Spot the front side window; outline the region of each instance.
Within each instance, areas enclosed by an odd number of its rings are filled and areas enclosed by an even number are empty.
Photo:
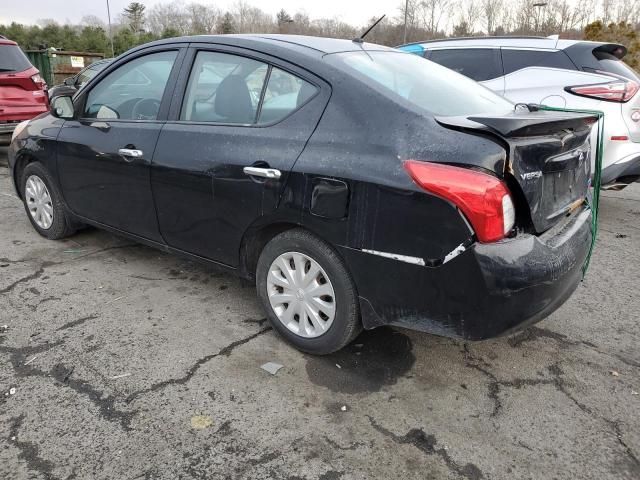
[[[316,89],[309,83],[289,73],[262,62],[241,56],[217,52],[203,52],[197,54],[190,76],[181,112],[180,119],[185,121],[248,125],[257,123],[264,124],[280,120],[295,110],[315,94]]]
[[[575,70],[576,68],[564,51],[536,50],[526,50],[502,49],[502,53],[505,75],[515,71],[529,67],[543,67],[564,69]]]
[[[109,74],[91,89],[87,97],[84,114],[84,118],[107,119],[140,120],[156,120],[164,93],[177,54],[176,50],[146,55],[135,59],[121,66]]]
[[[387,51],[355,51],[328,55],[324,57],[330,62],[340,66],[364,83],[376,87],[389,97],[406,105],[427,111],[432,114],[445,116],[472,115],[483,113],[502,114],[513,111],[513,104],[482,85],[449,69],[410,53]]]
[[[502,76],[503,72],[500,57],[500,53],[498,49],[472,48],[474,49],[451,49],[433,50],[428,59],[479,82],[493,79]]]

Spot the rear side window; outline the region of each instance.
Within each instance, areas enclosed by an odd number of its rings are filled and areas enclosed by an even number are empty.
[[[473,49],[453,49],[433,50],[428,58],[432,61],[455,71],[476,81],[487,81],[502,76],[503,72],[500,57],[500,53],[498,49],[490,49],[477,48]]]
[[[285,117],[302,105],[316,93],[317,89],[312,85],[296,76],[277,68],[273,67],[270,74],[258,123],[262,124],[275,122]]]
[[[249,125],[257,123],[262,124],[272,123],[281,120],[299,107],[315,94],[317,89],[309,83],[290,73],[262,62],[238,55],[204,51],[197,54],[191,73],[181,112],[180,119],[186,121]]]
[[[434,115],[452,116],[482,114],[503,114],[514,110],[513,104],[485,87],[466,77],[418,56],[414,54],[397,51],[356,51],[327,55],[325,59],[349,72],[363,83],[377,89],[388,97],[404,105],[427,111]]]
[[[635,70],[634,70],[623,61],[611,54],[606,52],[601,52],[595,51],[593,54],[598,60],[599,65],[601,66],[600,70],[640,82],[640,78]],[[585,68],[585,70],[593,70],[589,68]]]
[[[0,45],[0,72],[20,72],[28,69],[32,67],[31,63],[19,47],[15,45]]]
[[[505,75],[529,67],[545,67],[563,69],[576,70],[575,66],[566,54],[562,51],[525,50],[506,49],[502,48],[502,55]]]

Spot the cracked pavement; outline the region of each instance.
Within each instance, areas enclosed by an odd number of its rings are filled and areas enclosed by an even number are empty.
[[[538,478],[640,479],[640,254],[640,185],[602,195],[599,239],[587,278],[566,305],[544,321],[514,336],[477,343],[470,343],[387,327],[362,334],[350,347],[329,357],[312,357],[298,352],[281,341],[264,320],[253,287],[231,276],[91,228],[65,241],[51,242],[36,235],[13,193],[0,149],[0,479],[360,479],[383,478],[422,479],[487,479]],[[285,365],[274,377],[259,368],[268,360]]]

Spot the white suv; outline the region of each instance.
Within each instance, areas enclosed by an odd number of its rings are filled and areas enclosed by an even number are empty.
[[[603,188],[622,188],[630,183],[640,179],[640,93],[640,76],[621,60],[628,51],[623,45],[617,44],[559,39],[553,37],[484,37],[436,40],[405,45],[397,48],[414,53],[470,77],[515,103],[533,103],[563,108],[598,110],[604,112],[604,153],[602,179]]]

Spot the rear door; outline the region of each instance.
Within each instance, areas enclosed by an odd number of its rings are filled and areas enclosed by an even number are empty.
[[[501,56],[499,48],[481,47],[466,47],[464,48],[440,48],[431,50],[426,58],[475,80],[490,89],[499,94],[503,94],[504,90],[504,75]]]
[[[150,185],[150,164],[170,101],[169,95],[179,70],[180,61],[186,50],[168,45],[147,50],[133,58],[127,58],[75,98],[78,119],[65,122],[58,136],[57,164],[61,186],[66,202],[73,212],[88,219],[155,241],[161,241]]]
[[[292,167],[318,123],[330,94],[330,87],[320,79],[297,67],[255,52],[231,47],[204,45],[191,47],[180,77],[169,120],[162,131],[153,161],[152,186],[162,235],[168,245],[233,267],[238,264],[240,242],[245,231],[263,215],[267,215],[277,208],[280,194]]]

